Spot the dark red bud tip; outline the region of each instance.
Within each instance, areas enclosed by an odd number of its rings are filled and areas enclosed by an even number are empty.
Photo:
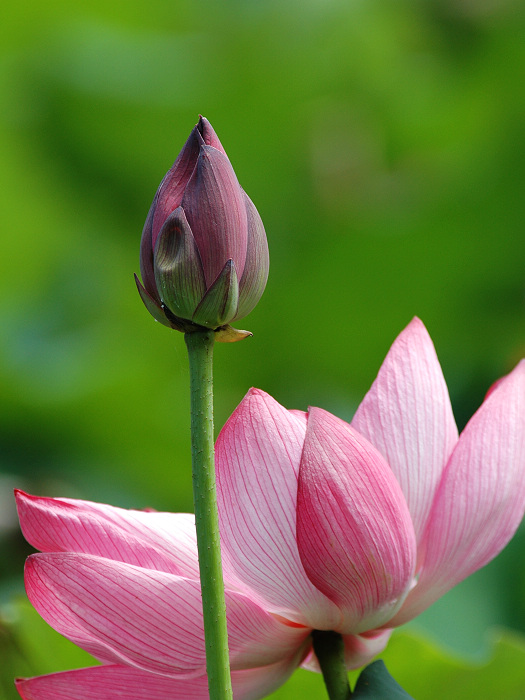
[[[213,147],[222,152],[226,157],[227,155],[221,143],[209,121],[204,117],[200,114],[198,123],[197,128],[200,133],[205,144]]]

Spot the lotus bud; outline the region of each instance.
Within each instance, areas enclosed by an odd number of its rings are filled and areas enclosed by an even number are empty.
[[[191,332],[203,327],[216,330],[218,340],[231,343],[251,333],[230,328],[230,323],[245,316],[255,307],[265,288],[269,267],[268,246],[262,221],[254,205],[240,186],[229,160],[216,134],[208,121],[201,116],[174,164],[162,181],[153,200],[142,234],[140,256],[142,283],[135,277],[139,293],[148,311],[162,324],[183,332]]]

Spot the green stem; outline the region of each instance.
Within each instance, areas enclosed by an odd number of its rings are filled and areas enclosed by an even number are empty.
[[[344,643],[340,634],[332,631],[326,631],[314,630],[312,634],[313,640],[313,647],[320,665],[328,695],[330,700],[349,700],[352,694],[349,685],[344,656]]]
[[[192,470],[195,518],[202,594],[207,673],[210,700],[231,700],[232,694],[229,660],[226,615],[221,559],[214,462],[213,391],[213,357],[214,331],[205,330],[184,334],[188,351],[190,371]]]

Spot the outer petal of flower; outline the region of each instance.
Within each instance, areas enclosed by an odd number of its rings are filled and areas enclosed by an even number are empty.
[[[418,614],[448,590],[495,557],[512,537],[523,516],[525,505],[525,361],[522,361],[512,373],[499,384],[468,423],[449,461],[435,499],[423,541],[418,584],[411,592],[400,612],[389,624],[401,624]]]
[[[306,431],[307,424],[308,418],[308,412],[297,409],[290,409],[289,412],[292,415],[298,418],[304,426],[304,431]]]
[[[389,464],[397,478],[409,507],[418,543],[422,537],[442,472],[457,441],[458,436],[446,385],[432,341],[421,321],[416,317],[398,337],[388,353],[375,381],[359,407],[352,421],[352,426],[377,448]]]
[[[205,144],[213,147],[218,150],[222,153],[227,157],[227,155],[216,133],[208,120],[204,117],[200,116],[196,129],[197,127],[199,131]]]
[[[174,677],[192,677],[204,673],[205,660],[200,582],[83,554],[56,553],[32,555],[26,563],[26,588],[29,599],[42,617],[56,630],[104,662],[135,666],[151,672]],[[273,663],[291,654],[301,646],[309,631],[281,623],[240,592],[226,591],[226,598],[231,665],[234,670]]]
[[[338,605],[342,613],[342,621],[336,630],[344,634],[353,634],[379,626],[388,620],[400,606],[412,584],[416,554],[415,537],[409,512],[401,490],[389,467],[377,450],[348,424],[322,409],[310,408],[299,477],[297,511],[297,541],[304,568],[315,586]]]
[[[376,656],[384,650],[392,634],[392,630],[386,629],[387,630],[375,631],[358,635],[347,635],[343,636],[345,651],[345,660],[347,669],[351,670],[360,668],[366,665]]]
[[[267,240],[262,220],[256,208],[248,196],[242,191],[246,208],[248,229],[246,260],[243,275],[239,282],[239,303],[236,318],[243,318],[256,306],[265,288],[269,271],[269,254]]]
[[[146,290],[139,280],[136,274],[134,276],[138,292],[148,312],[160,323],[172,329],[174,326],[167,318],[161,306],[160,298],[157,302],[158,294],[155,290],[155,298]]]
[[[295,622],[313,627],[331,628],[338,623],[340,615],[335,605],[317,590],[305,574],[297,549],[296,525],[297,478],[306,425],[304,418],[293,414],[285,409],[266,393],[252,388],[234,412],[219,435],[216,445],[216,460],[219,513],[225,577],[241,586],[250,586],[267,608]]]
[[[204,296],[193,313],[192,320],[196,323],[206,327],[213,328],[226,324],[234,318],[238,307],[239,295],[238,279],[236,272],[235,263],[230,259],[225,263],[224,267],[219,276],[213,283]]]
[[[72,499],[58,499],[32,496],[18,490],[15,494],[22,532],[31,545],[44,552],[75,552],[89,554],[169,573],[199,579],[199,572],[194,518],[194,514],[148,512],[123,509],[107,505]]]
[[[345,658],[346,668],[349,670],[360,668],[370,663],[372,659],[384,650],[393,631],[388,629],[365,633],[358,635],[344,635],[343,639],[345,651]],[[312,649],[310,653],[301,665],[304,668],[316,672],[322,672],[316,656]]]
[[[207,676],[201,676],[187,680],[170,678],[146,672],[139,669],[117,665],[106,665],[52,674],[28,679],[17,679],[16,687],[23,700],[116,700],[166,700],[209,700]],[[296,667],[299,660],[295,656],[271,665],[232,672],[232,683],[234,700],[256,700],[265,697],[286,681]]]
[[[205,279],[199,252],[192,233],[182,208],[178,207],[168,217],[164,223],[158,236],[154,256],[154,267],[156,286],[162,300],[176,317],[190,319],[206,291]]]
[[[173,165],[164,177],[157,191],[144,228],[143,237],[150,238],[152,252],[155,248],[157,237],[166,219],[170,213],[180,206],[184,193],[185,188],[196,166],[200,150],[203,140],[199,130],[199,124],[196,124]],[[151,234],[146,237],[148,222],[151,228]]]
[[[160,299],[156,289],[153,262],[153,252],[152,233],[153,221],[158,195],[157,193],[151,206],[144,226],[140,244],[140,271],[144,287],[148,295],[152,298],[155,305],[160,306]],[[141,292],[141,297],[145,298]]]
[[[207,286],[209,287],[219,276],[227,260],[233,259],[238,276],[242,276],[245,264],[247,247],[247,217],[243,194],[232,167],[226,156],[212,146],[202,146],[200,152],[196,168],[185,189],[182,205],[200,253]]]

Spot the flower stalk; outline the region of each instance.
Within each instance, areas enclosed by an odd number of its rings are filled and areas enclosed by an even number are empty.
[[[231,700],[232,696],[224,588],[222,571],[215,477],[214,447],[213,398],[213,347],[215,339],[214,330],[202,330],[184,334],[188,352],[190,372],[192,473],[194,505],[202,596],[207,671],[210,700]]]
[[[328,631],[314,630],[312,634],[313,643],[313,647],[320,665],[328,695],[330,700],[349,700],[352,696],[349,684],[345,661],[345,655],[344,642],[341,634],[333,631]]]

